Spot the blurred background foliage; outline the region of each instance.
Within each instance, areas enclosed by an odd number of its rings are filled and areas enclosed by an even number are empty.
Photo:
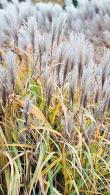
[[[64,2],[64,0],[50,0],[52,1],[46,0],[42,0],[42,2],[48,2],[58,3],[63,4]],[[40,0],[33,0],[33,2],[41,2]]]
[[[47,0],[42,0],[42,2],[48,2],[57,3],[64,5],[65,0],[49,0],[51,1]],[[78,0],[72,0],[72,4],[73,3],[76,8],[78,4]],[[41,2],[40,0],[33,0],[33,2]]]

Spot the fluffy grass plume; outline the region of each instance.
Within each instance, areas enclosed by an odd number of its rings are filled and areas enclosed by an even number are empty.
[[[106,0],[106,4],[103,0],[97,1],[80,0],[76,8],[70,1],[66,1],[66,6],[64,10],[59,4],[45,3],[34,3],[28,0],[24,2],[2,0],[0,12],[0,194],[9,195],[42,195],[95,195],[110,195],[110,109],[110,53],[109,49],[110,43],[110,0]]]

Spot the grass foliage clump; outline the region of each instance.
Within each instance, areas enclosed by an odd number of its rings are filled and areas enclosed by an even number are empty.
[[[90,195],[95,194],[106,195],[110,195],[110,97],[110,60],[109,41],[110,7],[109,0],[104,5],[102,0],[98,1],[80,1],[77,8],[67,4],[64,11],[60,5],[50,3],[46,4],[42,3],[38,3],[34,4],[29,1],[19,3],[17,0],[10,4],[5,0],[1,1],[3,9],[0,10],[0,194],[16,195],[20,194],[30,194],[73,195]]]

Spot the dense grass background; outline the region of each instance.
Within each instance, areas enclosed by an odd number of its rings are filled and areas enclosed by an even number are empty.
[[[35,10],[32,4],[28,4],[22,7],[18,4],[9,6],[4,4],[4,9],[0,11],[0,25],[1,29],[0,34],[0,128],[0,194],[9,195],[39,195],[43,194],[56,195],[110,195],[110,189],[110,110],[110,86],[110,56],[108,36],[101,36],[109,27],[104,19],[102,24],[98,18],[104,18],[103,10],[100,6],[99,16],[97,16],[97,9],[93,3],[93,13],[89,6],[86,13],[85,9],[86,3],[78,12],[79,18],[75,15],[78,10],[71,6],[67,8],[67,12],[63,11],[61,7],[48,4],[38,4]],[[72,23],[73,16],[78,19]],[[108,7],[103,9],[109,14]],[[85,27],[83,32],[78,29]],[[96,29],[94,34],[94,29],[92,25],[95,25]],[[98,19],[94,23],[96,15]],[[93,14],[94,18],[91,17],[91,11]],[[88,15],[89,22],[86,17]]]

